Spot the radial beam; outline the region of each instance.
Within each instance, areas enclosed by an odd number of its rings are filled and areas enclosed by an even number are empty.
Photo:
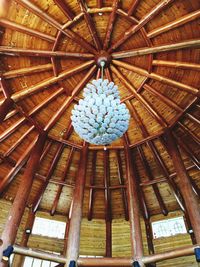
[[[83,12],[85,20],[91,35],[94,42],[95,46],[98,51],[100,51],[102,47],[100,40],[98,36],[98,34],[93,21],[92,20],[91,15],[88,13],[85,1],[81,0],[77,0],[81,9],[82,13]]]
[[[65,15],[68,19],[72,21],[74,17],[74,14],[73,13],[67,5],[66,3],[61,0],[54,0],[54,1],[61,10]]]
[[[200,47],[200,39],[194,39],[196,40],[191,40],[177,43],[151,47],[146,48],[142,48],[129,50],[117,52],[113,53],[112,56],[115,59],[119,59],[133,57],[141,56],[151,54],[163,52],[176,50],[185,49],[189,48],[189,49],[193,48],[197,48]]]
[[[160,82],[164,84],[166,84],[182,90],[196,96],[197,95],[199,94],[199,89],[193,87],[179,82],[173,80],[166,77],[164,77],[156,73],[149,73],[145,70],[141,68],[134,66],[131,65],[131,64],[116,60],[112,60],[112,63],[117,66],[120,67],[121,67],[134,72],[138,74],[152,79]]]
[[[129,8],[128,12],[128,16],[131,16],[135,10],[137,6],[138,5],[140,0],[132,0],[131,6]]]
[[[156,37],[158,35],[171,30],[185,24],[194,20],[200,17],[200,10],[197,10],[195,11],[177,19],[164,25],[153,30],[147,33],[147,37],[150,38]]]
[[[38,31],[27,27],[8,20],[3,18],[0,18],[0,25],[6,28],[9,28],[15,31],[17,31],[33,36],[44,40],[53,43],[51,42],[55,42],[55,37],[52,36]]]
[[[94,55],[87,53],[80,53],[70,52],[54,51],[40,50],[26,49],[20,48],[16,48],[5,46],[0,46],[0,54],[6,55],[9,56],[17,56],[44,57],[55,57],[70,58],[89,59],[93,59],[94,57]]]
[[[200,71],[200,64],[185,62],[176,61],[160,60],[153,60],[152,65],[155,66],[160,66],[169,67],[177,69],[186,69]]]
[[[199,244],[200,240],[200,211],[198,201],[194,193],[185,167],[183,162],[179,151],[172,134],[170,131],[167,131],[165,136],[168,149],[170,153],[170,155],[173,161],[174,167],[176,171],[179,178],[178,182],[179,186],[179,189],[184,199],[184,200],[186,207],[187,212],[191,220],[191,222],[196,239],[196,240]]]
[[[159,13],[168,5],[174,1],[175,0],[162,0],[159,4],[155,6],[152,10],[141,19],[137,25],[134,25],[129,28],[117,42],[114,43],[109,50],[109,52],[110,52],[116,49],[126,41],[135,33],[139,30],[146,24],[154,17]]]

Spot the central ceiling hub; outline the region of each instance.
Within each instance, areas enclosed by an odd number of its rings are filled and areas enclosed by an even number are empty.
[[[97,66],[100,67],[101,67],[101,62],[104,61],[105,63],[105,67],[108,67],[111,61],[111,55],[107,52],[103,50],[101,51],[97,54],[95,58]]]

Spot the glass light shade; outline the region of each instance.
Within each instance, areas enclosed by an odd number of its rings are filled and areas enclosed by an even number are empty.
[[[119,95],[118,88],[114,83],[107,80],[97,79],[99,80],[93,80],[92,82],[87,84],[83,94],[84,99],[79,100],[78,105],[75,105],[73,110],[71,118],[74,129],[79,136],[86,141],[92,144],[101,145],[106,145],[121,137],[127,130],[129,125],[130,115],[128,110],[125,104],[121,104]]]

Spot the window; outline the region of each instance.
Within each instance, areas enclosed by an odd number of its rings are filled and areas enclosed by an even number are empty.
[[[58,265],[58,263],[48,261],[44,260],[42,260],[30,257],[25,257],[25,259],[23,267],[54,267]]]
[[[66,224],[66,223],[58,221],[46,219],[40,217],[36,217],[34,223],[32,231],[32,234],[34,234],[51,237],[56,238],[64,239]]]
[[[162,237],[166,237],[175,235],[180,234],[187,233],[183,217],[178,217],[176,218],[169,219],[167,220],[163,220],[155,222],[152,223],[152,227],[153,235],[154,239]]]

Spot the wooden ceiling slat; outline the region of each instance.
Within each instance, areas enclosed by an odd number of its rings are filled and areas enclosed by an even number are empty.
[[[69,58],[73,57],[81,59],[93,59],[94,57],[93,55],[88,53],[84,53],[78,52],[79,53],[71,52],[54,51],[40,50],[26,49],[20,48],[16,48],[5,46],[0,46],[0,54],[6,55],[9,56],[18,56],[20,55],[24,56],[37,57],[56,57]]]
[[[110,43],[112,33],[114,26],[115,21],[117,14],[116,12],[118,8],[119,0],[114,0],[113,3],[112,7],[112,11],[109,17],[109,19],[106,31],[106,35],[104,40],[103,49],[106,50],[107,50],[108,47]]]
[[[15,93],[11,96],[14,101],[18,101],[24,98],[25,97],[29,96],[35,92],[36,92],[54,84],[69,77],[70,77],[75,74],[90,67],[95,62],[92,60],[77,66],[69,70],[66,70],[61,73],[56,77],[53,76],[37,84],[25,89]]]
[[[153,174],[152,173],[148,162],[147,161],[142,148],[141,146],[138,146],[137,149],[139,155],[143,166],[146,174],[149,180],[154,180]],[[166,216],[168,213],[168,211],[163,200],[158,188],[157,184],[153,184],[152,187],[155,195],[160,207],[161,212]]]
[[[109,50],[109,52],[110,52],[116,49],[132,36],[135,33],[139,30],[146,24],[154,17],[159,13],[168,5],[174,1],[175,0],[162,0],[159,4],[155,6],[152,10],[141,19],[137,25],[134,25],[129,28],[117,42],[114,43]]]
[[[188,135],[199,145],[200,145],[200,140],[198,139],[197,135],[196,135],[190,130],[189,129],[186,125],[183,124],[179,121],[177,124],[181,127],[184,132]]]
[[[147,33],[147,37],[150,38],[152,38],[158,35],[173,29],[187,23],[192,21],[200,17],[200,10],[195,10],[197,11],[192,12],[177,19],[173,21],[155,29]]]
[[[54,0],[54,1],[61,10],[66,16],[69,20],[73,20],[74,16],[73,12],[72,12],[65,2],[64,2],[61,0]]]
[[[4,79],[9,79],[18,77],[26,75],[30,75],[34,73],[49,71],[51,71],[53,67],[52,68],[52,64],[48,63],[48,64],[39,65],[31,67],[24,68],[11,70],[9,71],[4,72],[3,75]]]
[[[163,66],[175,68],[195,70],[199,71],[200,69],[200,64],[190,63],[177,61],[173,61],[157,60],[153,60],[153,63],[152,61],[153,66]]]
[[[34,4],[27,0],[14,0],[18,3],[45,21],[60,31],[62,31],[67,37],[71,39],[75,42],[80,46],[84,47],[87,50],[93,53],[95,53],[95,49],[83,38],[78,34],[68,29],[63,29],[63,26],[57,21],[53,18],[47,13],[38,7]]]
[[[186,118],[187,117],[194,122],[199,125],[200,125],[200,120],[199,120],[191,114],[187,112],[185,114]]]
[[[92,168],[90,178],[90,186],[94,186],[95,177],[96,173],[96,163],[97,155],[97,151],[93,151],[92,154]],[[94,194],[94,189],[90,187],[89,194],[89,200],[88,209],[88,213],[87,217],[89,221],[92,220],[93,214],[93,210]]]
[[[190,40],[173,44],[168,44],[164,45],[145,48],[141,48],[129,50],[122,51],[113,53],[112,56],[115,59],[121,59],[123,58],[136,57],[151,54],[164,52],[169,51],[184,49],[189,49],[196,48],[200,47],[200,40],[198,39],[194,40]]]
[[[147,71],[143,69],[132,65],[121,61],[116,60],[112,60],[112,63],[117,66],[120,67],[130,70],[136,73],[152,79],[160,82],[180,89],[184,91],[194,95],[198,95],[199,93],[199,89],[193,87],[179,82],[173,80],[160,75],[152,72],[153,73],[148,73]]]
[[[7,138],[8,137],[20,127],[21,127],[24,122],[25,122],[25,118],[22,118],[20,119],[14,123],[0,135],[0,142],[1,142]]]
[[[27,27],[8,20],[3,18],[0,18],[0,25],[2,25],[4,27],[9,28],[13,30],[14,30],[27,34],[31,35],[49,42],[53,42],[55,41],[55,37],[52,36],[41,32]]]
[[[158,114],[147,101],[143,98],[141,94],[137,93],[136,89],[134,88],[132,84],[130,84],[126,78],[116,67],[112,66],[111,65],[111,70],[115,73],[122,83],[132,92],[134,96],[145,108],[154,118],[158,123],[164,127],[168,126],[167,125],[163,119],[163,118],[158,115]]]
[[[83,12],[85,20],[91,35],[95,45],[96,48],[99,52],[102,48],[102,45],[97,33],[97,31],[95,27],[94,22],[93,22],[90,14],[88,13],[85,1],[81,0],[77,0],[81,9],[82,13]]]

